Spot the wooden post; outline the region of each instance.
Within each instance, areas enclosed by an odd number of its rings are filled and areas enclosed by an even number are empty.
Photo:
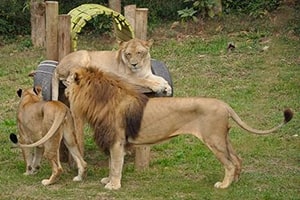
[[[58,2],[54,1],[46,1],[46,58],[50,60],[53,60],[58,61],[58,37]]]
[[[61,61],[61,59],[72,51],[71,28],[71,16],[66,14],[62,15],[59,15],[58,20],[59,21],[58,26],[58,61]]]
[[[134,31],[137,29],[135,29],[136,9],[136,5],[128,5],[124,7],[124,15],[127,20],[131,26]]]
[[[136,37],[143,40],[147,40],[147,29],[148,17],[147,19],[148,13],[148,9],[146,8],[137,8],[136,11],[135,29],[135,33]]]
[[[45,46],[46,30],[45,11],[45,4],[44,2],[32,1],[30,2],[31,24],[31,37],[32,43],[34,47],[43,47]]]
[[[109,8],[110,8],[115,11],[121,13],[121,0],[109,0]]]
[[[147,38],[147,21],[148,9],[144,8],[138,8],[137,9],[135,5],[129,5],[131,6],[126,6],[124,9],[125,16],[126,18],[132,26],[135,32],[136,37],[140,39],[146,40]],[[143,170],[149,167],[150,159],[150,146],[137,146],[135,150],[135,169],[138,170]]]
[[[73,51],[72,47],[71,30],[71,16],[66,14],[64,14],[58,16],[58,61],[61,61],[63,57],[64,57],[68,54]],[[76,164],[70,153],[66,147],[64,143],[61,143],[60,150],[60,155],[61,161],[68,162],[69,166],[75,167],[77,165]],[[68,106],[69,106],[69,103],[66,97],[64,92],[65,88],[60,86],[59,89],[59,95],[58,99],[62,102]]]

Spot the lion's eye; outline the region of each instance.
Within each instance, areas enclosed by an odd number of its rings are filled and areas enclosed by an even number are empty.
[[[138,50],[137,55],[141,56],[145,55],[145,52],[143,51],[139,51]]]

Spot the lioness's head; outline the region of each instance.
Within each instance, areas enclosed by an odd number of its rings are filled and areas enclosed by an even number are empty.
[[[143,41],[145,40],[136,39],[136,38],[130,40],[126,42],[120,42],[119,45],[119,49],[121,53],[121,58],[122,60],[129,69],[133,72],[141,71],[145,68],[149,70],[151,67],[150,53],[149,52],[151,47],[153,43],[153,40]]]
[[[34,102],[43,100],[42,93],[42,88],[39,86],[35,86],[35,87],[24,90],[20,89],[17,91],[17,95],[21,98],[21,101],[26,98],[30,98],[32,102],[33,100]]]

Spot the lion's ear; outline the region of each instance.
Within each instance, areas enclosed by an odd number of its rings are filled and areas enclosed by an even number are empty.
[[[33,90],[36,95],[39,96],[42,90],[43,89],[39,86],[35,86],[34,88],[33,86]]]
[[[17,92],[17,94],[20,98],[22,94],[22,89],[18,89]]]
[[[73,75],[74,82],[78,85],[80,82],[80,76],[76,71]]]
[[[147,42],[147,46],[150,47],[153,45],[154,41],[153,39],[149,39]]]

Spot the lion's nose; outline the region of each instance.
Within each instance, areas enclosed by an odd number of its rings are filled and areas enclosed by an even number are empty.
[[[137,65],[137,63],[132,64],[133,67],[136,67]]]

